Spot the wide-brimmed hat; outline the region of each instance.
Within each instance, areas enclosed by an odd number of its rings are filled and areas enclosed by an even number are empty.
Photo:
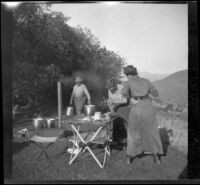
[[[84,80],[79,76],[78,75],[75,79],[75,82],[82,82]]]

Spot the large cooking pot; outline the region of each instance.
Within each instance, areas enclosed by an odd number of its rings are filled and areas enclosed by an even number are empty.
[[[47,128],[55,128],[56,126],[56,120],[52,118],[47,118]]]
[[[34,119],[33,120],[33,128],[36,130],[38,130],[42,128],[46,128],[47,126],[47,120],[46,120],[42,118],[36,118]]]
[[[73,116],[74,114],[74,108],[72,107],[67,107],[66,110],[66,115],[69,116]]]
[[[85,105],[84,108],[84,115],[87,116],[93,116],[95,112],[95,105]]]

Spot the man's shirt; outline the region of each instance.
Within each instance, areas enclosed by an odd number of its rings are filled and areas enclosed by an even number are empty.
[[[82,85],[75,85],[73,89],[73,94],[75,98],[80,98],[85,96],[86,95],[89,101],[90,99],[90,95],[87,88],[84,84],[80,84]]]

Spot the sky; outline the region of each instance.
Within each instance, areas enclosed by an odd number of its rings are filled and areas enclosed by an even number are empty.
[[[188,9],[187,4],[153,4],[131,3],[121,3],[114,5],[110,5],[103,3],[70,3],[52,4],[52,10],[61,12],[66,16],[72,17],[68,22],[69,25],[75,27],[79,25],[82,27],[86,27],[90,29],[93,34],[97,37],[101,44],[101,46],[105,46],[109,50],[113,51],[124,57],[127,64],[134,65],[139,71],[160,74],[170,74],[188,68]]]

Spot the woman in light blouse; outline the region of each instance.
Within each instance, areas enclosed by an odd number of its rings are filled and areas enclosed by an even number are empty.
[[[111,112],[111,115],[113,115],[115,119],[113,121],[113,141],[117,143],[118,146],[123,146],[123,149],[125,146],[125,140],[123,140],[127,137],[126,130],[128,118],[129,106],[129,99],[123,97],[121,90],[122,90],[115,79],[113,79],[109,82],[108,89],[108,105]]]
[[[121,89],[119,89],[117,84],[116,80],[112,79],[110,82],[108,89],[108,105],[111,112],[114,113],[116,109],[117,106],[121,104],[127,103],[127,99],[122,96]]]

